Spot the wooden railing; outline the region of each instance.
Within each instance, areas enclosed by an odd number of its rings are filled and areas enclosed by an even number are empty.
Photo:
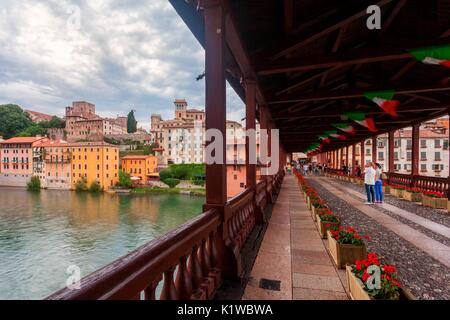
[[[48,299],[121,299],[146,300],[199,299],[211,297],[214,289],[218,287],[220,279],[220,268],[217,255],[218,249],[218,232],[221,225],[221,219],[219,213],[215,210],[210,210],[179,227],[139,248],[82,279],[80,289],[63,289],[48,297]],[[159,297],[156,291],[157,286],[162,280],[162,286]]]
[[[389,184],[398,185],[409,187],[418,188],[422,190],[429,191],[438,192],[442,193],[447,194],[449,184],[448,183],[448,178],[434,177],[415,175],[416,176],[395,173],[388,173]]]
[[[66,300],[78,299],[87,300],[96,299],[169,300],[212,299],[223,278],[239,278],[243,276],[241,250],[259,219],[260,210],[264,210],[268,198],[272,198],[273,193],[268,195],[267,190],[279,190],[285,173],[281,172],[272,178],[259,183],[255,192],[249,189],[229,200],[223,208],[212,208],[186,223],[81,279],[80,289],[64,288],[46,298],[51,300],[62,299]]]

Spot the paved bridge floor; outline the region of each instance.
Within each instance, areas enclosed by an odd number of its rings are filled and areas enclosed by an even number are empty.
[[[273,208],[272,215],[257,257],[251,273],[251,277],[244,292],[243,299],[251,300],[258,299],[321,299],[344,300],[348,299],[344,286],[345,272],[336,270],[327,252],[324,242],[319,235],[302,195],[298,184],[294,176],[286,176],[276,203]]]
[[[419,299],[450,299],[450,215],[444,210],[433,209],[392,197],[387,196],[384,204],[364,205],[365,195],[362,187],[351,183],[324,177],[309,176],[308,180],[334,213],[340,217],[343,225],[351,226],[371,238],[367,244],[369,252],[376,252],[384,263],[394,264],[398,268],[399,281]],[[295,177],[291,175],[286,177],[261,247],[251,273],[251,278],[245,290],[243,299],[347,299],[345,273],[341,270],[336,270],[326,250],[326,243],[320,237],[304,201]]]

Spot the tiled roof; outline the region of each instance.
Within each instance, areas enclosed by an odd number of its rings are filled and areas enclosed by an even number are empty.
[[[15,137],[8,139],[1,142],[0,143],[3,144],[26,143],[33,143],[42,139],[44,139],[44,137]]]
[[[151,155],[128,155],[124,157],[123,156],[122,160],[129,160],[133,159],[133,160],[137,159],[144,160],[150,157],[154,157]]]

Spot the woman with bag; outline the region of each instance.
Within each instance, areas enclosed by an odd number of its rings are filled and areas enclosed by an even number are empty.
[[[383,178],[385,178],[386,174],[382,172],[380,163],[374,163],[373,166],[375,170],[376,173],[375,178],[376,176],[375,185],[375,203],[383,203],[384,196],[383,193],[382,189],[383,183]]]

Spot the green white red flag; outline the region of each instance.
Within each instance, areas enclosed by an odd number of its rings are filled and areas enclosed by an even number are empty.
[[[354,135],[356,134],[356,130],[355,129],[352,125],[344,123],[337,123],[333,124],[334,127],[346,133]]]
[[[409,51],[416,59],[426,64],[441,65],[450,68],[450,45],[441,46],[422,48],[414,49]]]
[[[382,108],[384,111],[394,117],[398,117],[397,110],[397,109],[400,103],[398,100],[394,100],[393,98],[395,94],[394,90],[384,90],[386,91],[366,92],[365,91],[364,96],[368,99],[372,101]]]
[[[366,118],[364,112],[348,112],[344,114],[348,117],[348,118],[365,127],[370,131],[375,132],[377,131],[373,118]]]

